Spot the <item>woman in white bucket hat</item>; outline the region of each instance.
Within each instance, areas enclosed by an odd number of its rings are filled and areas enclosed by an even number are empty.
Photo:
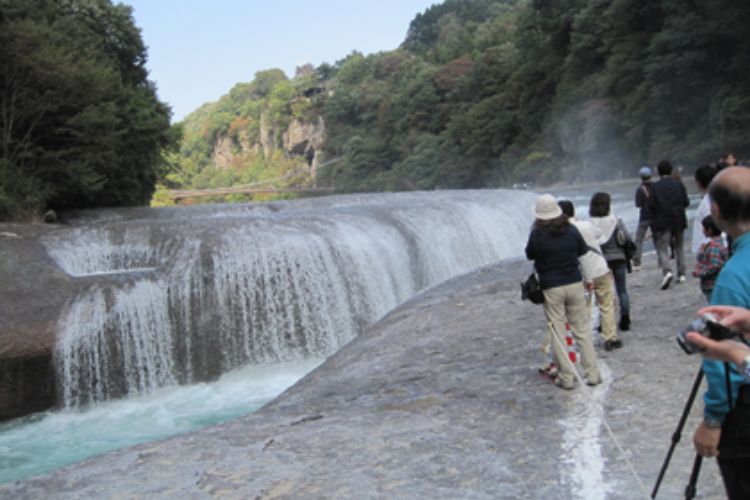
[[[549,194],[542,194],[531,209],[535,219],[525,251],[528,259],[533,260],[545,298],[544,307],[549,333],[552,337],[554,359],[559,371],[555,382],[557,386],[566,389],[573,389],[575,385],[574,367],[570,364],[565,347],[565,322],[569,323],[574,337],[581,353],[581,362],[588,385],[595,385],[601,383],[601,377],[591,337],[590,318],[584,291],[583,279],[579,266],[579,257],[588,251],[588,247],[577,229],[569,223],[553,196]]]

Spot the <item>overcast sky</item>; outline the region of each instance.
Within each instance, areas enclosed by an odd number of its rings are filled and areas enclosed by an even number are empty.
[[[278,67],[292,78],[296,67],[309,62],[316,66],[324,62],[334,63],[355,50],[368,54],[397,48],[404,38],[410,22],[415,16],[439,0],[126,0],[122,2],[133,6],[136,23],[148,48],[148,67],[151,80],[156,82],[160,99],[172,106],[174,122],[180,120],[206,102],[216,101],[237,83],[251,81],[257,71]]]

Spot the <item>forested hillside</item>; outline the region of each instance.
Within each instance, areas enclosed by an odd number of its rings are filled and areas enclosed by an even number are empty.
[[[148,204],[164,164],[162,154],[177,138],[169,127],[169,108],[157,100],[154,87],[147,79],[146,52],[139,30],[134,24],[130,7],[107,0],[0,0],[0,219],[26,219],[47,209]]]
[[[282,146],[283,129],[295,118],[311,123],[322,117],[326,133],[316,183],[346,191],[420,189],[499,186],[518,181],[573,182],[635,175],[639,166],[666,158],[689,167],[714,159],[726,149],[744,156],[750,154],[750,40],[744,33],[750,14],[750,2],[722,0],[616,0],[605,2],[586,0],[447,0],[414,17],[401,48],[368,56],[353,52],[334,64],[325,64],[290,80],[275,70],[258,74],[253,82],[236,86],[226,97],[197,111],[185,121],[185,139],[173,179],[178,186],[217,185],[277,177],[305,165],[305,160]],[[234,163],[216,167],[217,144],[230,138],[235,152]],[[273,156],[257,145],[269,140],[276,142]],[[315,88],[325,90],[311,99],[305,93]]]
[[[634,175],[640,165],[666,158],[691,168],[730,150],[742,158],[750,156],[750,40],[745,34],[750,2],[727,0],[552,0],[445,0],[413,18],[400,48],[367,56],[353,51],[337,62],[303,67],[291,78],[276,68],[258,72],[252,81],[239,83],[217,102],[205,104],[180,123],[169,127],[169,108],[158,100],[145,68],[146,51],[129,7],[109,0],[0,0],[0,218],[24,217],[51,208],[149,204],[157,181],[165,188],[201,188],[238,185],[295,187],[328,186],[344,192],[504,186],[516,182],[578,182]],[[168,202],[164,188],[155,202]]]

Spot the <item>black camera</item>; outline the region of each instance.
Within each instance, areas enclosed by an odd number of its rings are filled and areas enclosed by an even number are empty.
[[[717,321],[716,317],[708,313],[691,322],[689,326],[677,334],[676,340],[680,347],[689,355],[695,354],[701,350],[698,346],[689,341],[686,337],[688,332],[696,332],[715,341],[719,341],[735,337],[737,334],[731,331]]]

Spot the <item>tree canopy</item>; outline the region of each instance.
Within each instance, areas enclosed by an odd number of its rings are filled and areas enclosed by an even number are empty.
[[[0,218],[25,216],[49,208],[71,208],[146,204],[150,200],[157,178],[162,175],[164,151],[179,140],[169,125],[170,109],[157,99],[154,85],[147,79],[145,47],[129,6],[121,4],[114,5],[108,0],[1,0],[0,5],[0,203]]]

